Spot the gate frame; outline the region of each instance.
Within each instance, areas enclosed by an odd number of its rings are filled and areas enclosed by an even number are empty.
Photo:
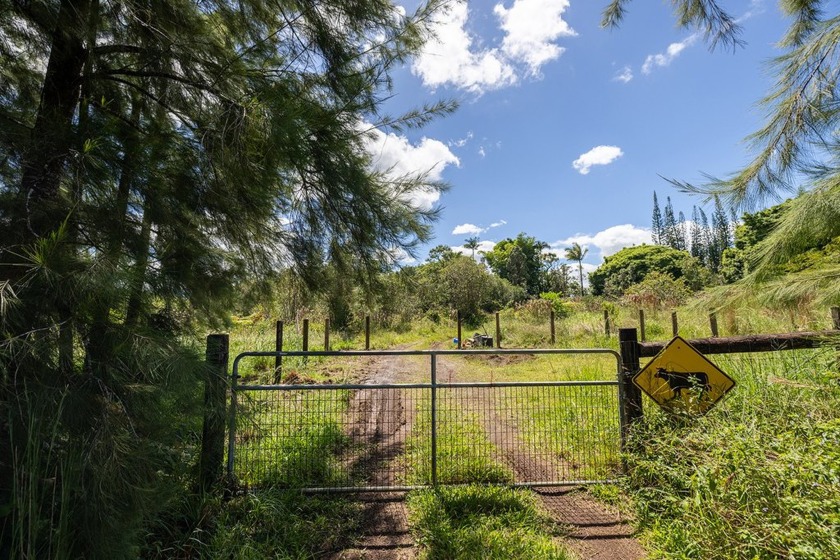
[[[620,451],[625,452],[628,430],[632,421],[629,408],[626,403],[629,377],[619,352],[606,348],[589,348],[585,349],[499,349],[477,350],[414,350],[396,351],[392,350],[346,351],[248,351],[238,354],[233,362],[231,377],[231,396],[228,420],[228,437],[226,471],[230,480],[234,481],[237,395],[237,391],[270,391],[286,387],[290,389],[316,390],[422,389],[430,389],[430,411],[431,465],[432,481],[431,485],[364,487],[305,488],[300,490],[312,493],[341,492],[387,492],[411,490],[438,486],[437,471],[437,389],[472,387],[512,387],[613,386],[617,387]],[[239,385],[239,363],[242,359],[252,357],[274,357],[278,359],[285,357],[332,357],[337,356],[429,356],[430,383],[380,384],[307,384],[295,385],[275,384]],[[437,356],[494,355],[577,355],[610,355],[616,359],[616,380],[536,382],[477,382],[437,383]],[[615,479],[595,480],[546,481],[509,483],[492,483],[487,485],[520,487],[574,486],[615,483]]]

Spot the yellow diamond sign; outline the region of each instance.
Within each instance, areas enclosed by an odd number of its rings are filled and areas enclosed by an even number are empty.
[[[700,414],[707,412],[735,386],[735,382],[725,373],[682,338],[678,336],[672,340],[643,368],[633,378],[633,383],[667,411]]]

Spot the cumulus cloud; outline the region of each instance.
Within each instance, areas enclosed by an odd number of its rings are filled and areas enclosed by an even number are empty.
[[[610,227],[593,235],[587,234],[580,234],[552,243],[551,247],[556,250],[559,256],[564,257],[565,248],[576,242],[585,247],[595,247],[602,258],[613,254],[626,247],[652,243],[650,229],[635,226],[631,224],[624,224]]]
[[[437,16],[433,24],[435,36],[429,40],[412,64],[412,72],[421,78],[425,86],[432,88],[449,85],[477,94],[515,84],[525,75],[537,76],[542,65],[560,56],[564,49],[555,43],[558,38],[576,34],[561,17],[569,4],[568,0],[515,0],[510,8],[498,3],[493,9],[504,35],[500,46],[487,47],[468,30],[469,11],[466,0],[455,2]]]
[[[629,66],[625,66],[613,77],[613,81],[619,81],[623,83],[627,83],[632,80],[634,76],[632,70]]]
[[[458,225],[452,230],[452,235],[477,235],[482,233],[487,230],[469,223]]]
[[[452,230],[452,235],[477,235],[486,232],[490,229],[502,226],[508,223],[504,220],[500,220],[491,224],[485,228],[469,223],[458,225]]]
[[[589,173],[591,167],[595,165],[607,165],[623,155],[622,150],[616,146],[611,146],[601,145],[593,148],[587,152],[579,156],[571,165],[582,174],[585,175]]]
[[[526,65],[530,74],[537,75],[542,65],[559,57],[566,50],[555,43],[558,38],[575,36],[576,32],[562,19],[563,12],[569,7],[569,0],[516,0],[509,9],[500,3],[493,8],[500,21],[500,28],[506,33],[502,43],[502,52],[512,60],[519,61]]]
[[[460,161],[442,141],[423,137],[418,144],[412,144],[406,137],[373,129],[366,136],[367,148],[372,157],[373,168],[395,180],[407,177],[425,177],[429,180],[436,181],[441,180],[444,169],[449,165],[460,166]],[[432,189],[418,189],[412,194],[411,203],[416,207],[422,209],[430,209],[439,198],[440,193]]]
[[[698,39],[699,35],[695,33],[691,35],[684,40],[680,42],[673,43],[669,45],[664,53],[655,54],[647,56],[642,66],[641,70],[643,74],[649,74],[657,67],[663,67],[667,66],[680,55],[683,50],[694,43]]]

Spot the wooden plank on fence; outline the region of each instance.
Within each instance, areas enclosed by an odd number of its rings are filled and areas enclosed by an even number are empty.
[[[822,331],[738,336],[719,338],[707,338],[687,340],[691,345],[703,354],[717,354],[755,352],[765,352],[785,350],[816,348],[840,338],[840,329],[830,331]],[[639,344],[639,357],[653,357],[665,346],[666,342],[648,342]]]

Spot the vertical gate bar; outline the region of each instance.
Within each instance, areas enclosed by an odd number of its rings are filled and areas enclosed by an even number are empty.
[[[282,320],[276,320],[275,345],[275,351],[279,353],[282,352],[283,342],[283,329],[284,325]],[[282,357],[278,354],[275,358],[275,364],[274,383],[277,384],[281,383],[282,373]]]
[[[229,417],[229,435],[228,446],[227,473],[230,479],[233,479],[234,471],[235,442],[236,420],[237,394],[238,365],[239,361],[238,356],[234,361],[231,377],[231,401]]]
[[[436,392],[437,386],[436,363],[437,354],[433,353],[430,356],[430,372],[431,394],[431,467],[432,485],[436,487],[438,482],[437,479],[437,423]]]

